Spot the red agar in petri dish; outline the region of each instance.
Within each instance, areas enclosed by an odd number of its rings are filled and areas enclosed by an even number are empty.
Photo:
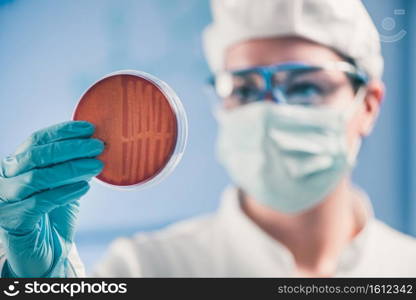
[[[178,97],[165,83],[150,75],[143,72],[133,71],[119,71],[105,77],[97,82],[87,90],[81,98],[74,112],[73,119],[87,121],[95,125],[96,130],[93,137],[102,140],[105,144],[105,151],[97,158],[104,162],[104,169],[96,178],[101,181],[114,186],[125,187],[138,186],[165,177],[175,166],[182,156],[186,140],[187,132],[186,116]]]

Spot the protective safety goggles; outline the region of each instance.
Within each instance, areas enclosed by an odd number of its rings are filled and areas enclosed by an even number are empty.
[[[340,87],[350,83],[355,92],[369,81],[365,73],[349,62],[343,61],[334,61],[319,65],[311,65],[298,62],[294,62],[227,71],[221,71],[209,79],[210,84],[221,99],[229,103],[233,106],[241,105],[257,101],[270,100],[278,103],[282,103],[294,105],[323,105],[330,104],[334,94]]]

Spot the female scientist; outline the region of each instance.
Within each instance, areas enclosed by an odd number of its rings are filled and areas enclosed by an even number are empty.
[[[156,232],[138,234],[130,238],[120,238],[113,242],[104,258],[94,271],[93,276],[116,277],[200,276],[207,277],[383,277],[416,277],[416,240],[393,229],[375,218],[370,201],[364,192],[352,184],[350,177],[363,137],[369,135],[378,115],[383,94],[382,72],[383,64],[378,33],[365,8],[359,0],[338,1],[328,0],[212,0],[213,21],[203,33],[205,53],[214,75],[211,81],[220,99],[215,115],[219,126],[217,155],[234,183],[224,191],[218,212],[183,221]],[[67,122],[36,132],[12,155],[3,160],[0,169],[0,218],[2,251],[1,268],[3,277],[86,276],[73,240],[80,197],[88,191],[88,180],[102,170],[102,164],[94,158],[103,151],[103,143],[89,138],[95,129],[86,122]]]

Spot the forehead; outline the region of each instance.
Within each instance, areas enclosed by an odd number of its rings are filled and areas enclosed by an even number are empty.
[[[341,56],[329,48],[301,38],[291,37],[285,37],[281,38],[264,38],[245,41],[235,44],[227,49],[225,56],[225,70],[247,68],[260,65],[268,65],[291,61],[298,61],[313,64],[318,64],[336,60],[342,60]]]

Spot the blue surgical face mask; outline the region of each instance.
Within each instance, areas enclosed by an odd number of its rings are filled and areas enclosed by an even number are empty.
[[[244,105],[229,111],[218,109],[215,114],[219,125],[219,133],[217,143],[217,155],[220,161],[227,170],[232,180],[248,194],[261,203],[272,208],[285,213],[297,213],[307,210],[321,202],[335,187],[342,177],[348,173],[354,165],[360,145],[360,141],[351,147],[347,147],[347,122],[361,104],[366,91],[362,88],[357,94],[357,98],[349,108],[342,111],[329,108],[307,107],[295,105],[280,105],[265,101]]]

